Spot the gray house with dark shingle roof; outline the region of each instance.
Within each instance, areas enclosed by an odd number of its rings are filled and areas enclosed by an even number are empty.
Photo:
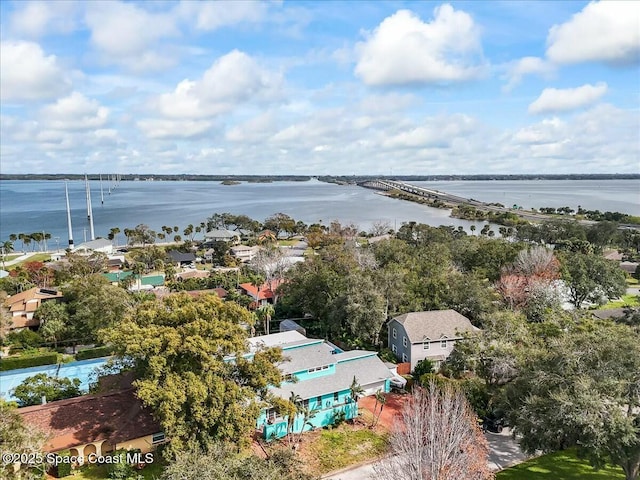
[[[469,319],[454,310],[440,310],[436,311],[413,312],[401,315],[390,320],[388,324],[388,345],[397,358],[404,363],[410,363],[412,371],[419,361],[428,358],[434,361],[437,366],[449,356],[456,342],[463,338],[461,334],[478,332],[481,330],[472,325]]]

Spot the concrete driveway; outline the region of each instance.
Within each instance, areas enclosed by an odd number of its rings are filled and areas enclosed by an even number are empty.
[[[489,463],[493,471],[498,471],[522,462],[529,458],[520,449],[516,441],[511,437],[509,429],[505,428],[501,434],[488,432],[485,435],[489,444],[490,449],[489,456]],[[322,478],[328,480],[371,480],[375,461],[369,463],[329,474]]]

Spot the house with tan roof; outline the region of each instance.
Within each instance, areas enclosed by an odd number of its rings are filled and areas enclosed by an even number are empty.
[[[62,292],[55,290],[35,287],[9,297],[3,302],[3,307],[8,310],[11,316],[11,324],[6,327],[7,330],[15,330],[30,327],[39,327],[39,321],[34,318],[35,312],[42,303],[48,301],[61,299],[63,296]]]
[[[44,448],[44,452],[57,452],[69,449],[71,456],[87,456],[91,454],[102,455],[120,449],[140,449],[143,453],[147,453],[166,440],[161,427],[153,418],[149,410],[145,409],[140,400],[135,396],[133,388],[97,395],[89,395],[17,409],[23,421],[45,433],[48,439]]]
[[[437,368],[451,353],[456,343],[464,338],[463,334],[481,332],[478,328],[472,325],[469,319],[454,310],[440,310],[434,311],[413,312],[401,315],[390,320],[388,324],[388,346],[401,362],[410,363],[412,371],[420,360],[428,358],[434,362]]]

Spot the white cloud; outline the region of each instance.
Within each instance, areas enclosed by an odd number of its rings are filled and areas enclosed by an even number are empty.
[[[46,55],[40,46],[36,43],[20,41],[16,42],[9,41],[0,43],[0,98],[4,101],[10,102],[17,101],[29,101],[54,98],[71,90],[71,84],[62,68],[58,64],[56,56],[52,55]]]
[[[520,144],[535,144],[537,145],[557,142],[558,132],[564,129],[566,126],[565,122],[555,117],[549,119],[545,119],[538,124],[522,128],[514,134],[514,140]]]
[[[606,83],[599,83],[595,85],[586,84],[577,88],[560,89],[550,88],[544,89],[540,96],[533,102],[529,105],[528,112],[534,114],[539,114],[551,112],[560,112],[573,110],[590,105],[597,101],[606,93],[608,88]]]
[[[260,114],[243,123],[230,128],[225,135],[226,139],[233,142],[247,142],[256,143],[264,140],[276,132],[277,128],[277,122],[274,113],[269,111]]]
[[[145,119],[137,122],[137,126],[151,139],[187,139],[200,137],[210,132],[213,126],[212,122],[204,120],[179,120],[181,121],[162,119]]]
[[[637,147],[640,128],[640,119],[636,112],[617,108],[608,104],[600,104],[565,121],[555,118],[547,119],[518,131],[506,142],[511,150],[512,158],[529,164],[527,170],[546,171],[545,166],[549,165],[552,171],[573,172],[579,167],[581,172],[598,172],[609,171],[610,165],[616,165],[617,171],[637,172],[637,166],[640,162],[640,158]]]
[[[100,105],[98,101],[86,97],[78,92],[74,92],[70,95],[60,99],[54,104],[44,107],[41,112],[42,123],[52,129],[59,130],[85,130],[98,128],[104,126],[108,120],[109,112],[107,108]]]
[[[445,4],[434,9],[434,19],[428,23],[423,22],[420,18],[410,11],[402,10],[387,18],[369,35],[366,41],[358,44],[356,48],[359,58],[354,72],[368,85],[394,85],[417,83],[452,82],[468,80],[478,77],[482,72],[482,52],[479,29],[469,14]]]
[[[601,1],[589,3],[582,11],[572,16],[570,20],[562,24],[553,26],[550,30],[547,40],[547,57],[552,61],[560,64],[598,61],[613,64],[637,64],[640,60],[640,3],[636,1]]]
[[[382,146],[389,149],[400,148],[445,148],[450,147],[453,141],[458,137],[463,137],[474,131],[476,121],[467,115],[459,114],[427,118],[423,124],[411,129],[406,129],[399,133],[384,140]]]
[[[264,69],[258,65],[256,61],[245,53],[234,50],[215,61],[199,80],[195,81],[186,79],[180,82],[173,92],[161,95],[152,102],[154,109],[167,118],[200,118],[214,116],[231,110],[236,106],[251,99],[256,101],[269,100],[277,97],[282,81],[282,75]]]
[[[178,14],[184,19],[190,22],[194,22],[197,29],[207,31],[215,30],[225,26],[230,26],[242,23],[256,23],[262,21],[265,17],[269,6],[267,2],[246,0],[244,1],[226,1],[204,2],[197,2],[189,0],[183,0],[176,9]]]
[[[88,2],[85,20],[91,31],[91,42],[102,56],[101,60],[106,63],[121,65],[135,72],[154,70],[160,70],[169,66],[175,61],[166,49],[160,50],[159,41],[166,38],[179,36],[180,32],[175,25],[175,17],[169,13],[161,13],[149,12],[133,4],[116,1],[107,2]]]
[[[69,33],[76,29],[78,25],[78,19],[77,17],[79,4],[75,1],[58,0],[54,2],[50,1],[36,1],[22,2],[17,5],[19,8],[15,10],[10,19],[10,30],[18,37],[24,37],[35,38],[43,36],[49,33]]]
[[[546,61],[538,57],[524,57],[516,61],[512,62],[508,65],[505,77],[508,79],[508,83],[503,87],[503,91],[510,91],[521,82],[522,78],[527,75],[534,74],[539,75],[545,78],[550,78],[555,69],[553,65]]]

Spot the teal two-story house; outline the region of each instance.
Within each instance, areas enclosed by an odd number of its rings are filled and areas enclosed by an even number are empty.
[[[357,402],[352,399],[351,388],[354,377],[363,390],[363,395],[372,395],[378,391],[389,392],[392,373],[378,357],[376,352],[358,350],[342,352],[323,340],[307,338],[297,331],[290,331],[248,339],[252,348],[277,346],[282,349],[285,360],[279,366],[286,380],[278,387],[272,387],[271,393],[284,399],[296,398],[299,404],[312,412],[312,417],[306,421],[302,413],[298,414],[292,425],[291,432],[298,432],[331,425],[344,411],[344,419],[351,419],[357,416],[358,412]],[[279,416],[274,408],[263,410],[257,421],[257,427],[265,439],[283,438],[288,432],[288,418]]]

